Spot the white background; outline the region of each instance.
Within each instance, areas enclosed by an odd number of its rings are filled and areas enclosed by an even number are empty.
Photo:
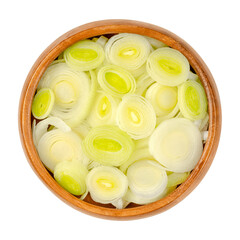
[[[86,1],[60,0],[22,1],[1,1],[0,6],[1,43],[0,58],[0,110],[1,118],[0,185],[1,189],[0,202],[0,239],[86,239],[134,239],[220,239],[240,239],[239,227],[240,205],[239,189],[240,177],[240,156],[239,152],[240,144],[239,104],[240,88],[240,17],[238,1],[231,0],[225,1],[209,1],[173,0],[169,1],[153,0],[140,1],[132,0],[90,0]],[[58,37],[67,31],[75,27],[91,21],[115,18],[138,20],[155,24],[170,30],[184,39],[199,53],[210,69],[215,79],[220,93],[223,112],[223,125],[221,139],[217,154],[209,171],[198,187],[185,199],[177,205],[164,213],[148,218],[126,222],[104,220],[88,216],[71,208],[56,197],[47,189],[34,173],[27,162],[20,143],[18,128],[18,104],[21,90],[27,75],[33,63],[45,48]]]

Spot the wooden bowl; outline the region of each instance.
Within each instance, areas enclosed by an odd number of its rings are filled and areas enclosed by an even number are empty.
[[[217,149],[219,141],[221,129],[221,109],[219,96],[217,88],[213,78],[205,63],[192,47],[183,40],[174,34],[160,27],[150,24],[142,22],[127,20],[104,20],[90,23],[80,26],[66,33],[53,42],[39,57],[31,69],[23,87],[19,107],[19,129],[22,145],[29,163],[35,172],[47,187],[63,201],[81,212],[100,217],[120,220],[124,219],[134,219],[153,215],[165,211],[185,198],[199,183],[205,175],[211,165]],[[39,81],[42,75],[51,62],[65,49],[74,43],[80,40],[96,36],[110,34],[110,35],[123,32],[140,34],[160,40],[169,46],[181,52],[188,60],[192,68],[198,75],[205,89],[207,95],[209,107],[209,134],[200,160],[186,181],[170,194],[164,198],[153,203],[142,206],[131,204],[128,208],[120,210],[112,208],[110,204],[106,205],[98,204],[92,201],[90,197],[83,201],[67,192],[57,183],[49,172],[45,168],[40,159],[33,143],[31,127],[31,107],[33,98]]]

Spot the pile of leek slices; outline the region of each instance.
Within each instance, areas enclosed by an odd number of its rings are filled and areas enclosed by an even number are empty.
[[[41,160],[45,166],[53,175],[56,181],[67,191],[83,200],[89,193],[94,201],[104,204],[113,204],[117,209],[125,208],[129,203],[146,204],[159,200],[171,192],[187,179],[201,157],[204,143],[207,139],[209,117],[207,112],[208,104],[204,89],[197,75],[191,71],[189,63],[185,56],[176,50],[155,39],[135,34],[121,33],[108,38],[104,36],[79,41],[69,47],[49,66],[42,76],[32,103],[33,127],[33,140]]]

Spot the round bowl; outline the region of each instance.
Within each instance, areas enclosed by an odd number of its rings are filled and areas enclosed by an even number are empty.
[[[142,22],[129,20],[104,20],[86,24],[73,29],[60,37],[51,44],[39,57],[31,69],[28,75],[22,90],[19,107],[19,129],[22,145],[27,158],[32,168],[45,185],[58,197],[66,203],[76,209],[82,212],[99,217],[122,220],[129,219],[134,219],[149,216],[165,211],[175,205],[186,197],[199,183],[203,178],[208,170],[214,158],[218,146],[221,129],[221,108],[219,96],[217,88],[213,78],[207,66],[201,58],[191,46],[179,37],[172,33],[160,27],[150,24]],[[33,98],[39,81],[42,75],[51,62],[64,50],[77,41],[88,38],[101,35],[111,35],[123,32],[140,34],[154,38],[181,52],[188,60],[192,68],[198,75],[205,89],[208,101],[209,121],[209,134],[201,157],[198,163],[186,181],[183,183],[174,191],[164,198],[153,203],[141,206],[135,204],[131,204],[125,209],[116,209],[110,205],[105,205],[94,203],[89,196],[83,201],[64,190],[54,179],[44,166],[40,159],[33,143],[31,125],[32,118],[31,113],[31,107]]]

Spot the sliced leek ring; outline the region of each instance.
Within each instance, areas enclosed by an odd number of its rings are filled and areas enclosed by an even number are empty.
[[[148,59],[147,64],[147,71],[150,76],[156,81],[163,85],[170,86],[177,86],[184,82],[188,79],[190,67],[189,63],[185,56],[183,54],[176,50],[168,47],[164,47],[156,50],[151,53]]]
[[[168,182],[167,187],[171,187],[178,186],[180,184],[181,184],[186,181],[186,180],[190,174],[190,172],[178,173],[172,172],[174,173],[170,173],[168,176]]]
[[[154,83],[154,84],[150,86],[146,93],[145,97],[147,98],[152,105],[156,113],[157,117],[162,117],[170,114],[176,108],[178,101],[178,91],[177,87],[171,87],[162,85],[158,83]]]
[[[34,97],[32,105],[32,112],[33,116],[37,119],[43,119],[49,116],[50,113],[53,107],[55,98],[54,94],[52,90],[48,88],[43,88],[39,90]]]
[[[106,65],[101,68],[98,72],[98,81],[103,90],[112,95],[116,97],[121,97],[128,93],[132,93],[135,91],[136,87],[136,83],[134,78],[131,74],[131,73],[124,69],[118,66],[114,65]]]
[[[155,127],[156,123],[156,117],[155,112],[152,106],[149,102],[149,101],[144,98],[141,96],[134,94],[129,94],[125,96],[124,96],[121,103],[119,105],[117,111],[117,123],[120,129],[121,129],[126,132],[134,139],[139,139],[147,137],[151,135]]]
[[[193,80],[189,80],[181,85],[178,90],[179,99],[178,101],[180,110],[184,117],[189,119],[192,120],[197,120],[202,119],[206,116],[207,110],[207,99],[206,94],[202,85],[199,83]]]
[[[105,46],[105,50],[106,58],[109,62],[115,65],[117,65],[131,71],[140,68],[146,61],[148,57],[150,52],[151,46],[146,38],[142,36],[136,34],[126,33],[121,33],[111,37]]]
[[[135,94],[136,94],[140,95],[145,96],[145,94],[148,88],[155,82],[149,75],[145,73],[146,74],[141,75],[138,79],[137,77],[136,84],[136,89]]]
[[[59,163],[55,166],[54,173],[54,177],[57,182],[66,190],[72,194],[75,195],[81,195],[85,193],[86,191],[86,177],[88,173],[86,166],[85,166],[78,161],[63,161]]]
[[[157,197],[164,192],[165,189],[167,185],[168,180],[167,176],[166,171],[162,169],[158,162],[151,160],[141,160],[134,163],[128,168],[127,173],[128,181],[130,190],[135,194],[138,196],[145,198],[152,198],[150,199]]]
[[[177,172],[188,172],[194,169],[201,156],[203,149],[201,134],[199,130],[192,121],[182,118],[174,118],[163,121],[155,130],[151,136],[149,142],[149,149],[152,156],[170,171]]]
[[[50,88],[54,92],[55,98],[55,102],[51,112],[51,116],[59,117],[72,127],[79,125],[86,117],[88,114],[96,92],[97,82],[95,74],[91,71],[89,76],[87,73],[73,70],[66,65],[66,63],[59,62],[53,65],[50,65],[43,75],[38,85],[38,89],[43,88]]]
[[[116,202],[117,200],[122,198],[125,195],[128,188],[128,180],[126,176],[118,169],[114,167],[106,166],[101,166],[95,168],[91,170],[87,176],[86,183],[91,196],[94,201],[105,204],[110,203]]]
[[[130,137],[116,126],[112,125],[105,125],[103,126],[99,126],[91,129],[86,137],[83,142],[83,148],[85,153],[88,157],[90,159],[104,165],[119,166],[129,159],[134,149],[134,144]]]
[[[149,42],[153,48],[154,49],[162,48],[163,47],[167,47],[167,45],[161,41],[158,40],[154,38],[148,37],[146,37]]]
[[[103,47],[98,43],[90,40],[82,40],[72,45],[64,51],[64,58],[68,66],[78,71],[88,71],[96,68],[101,65],[105,58],[104,53]]]
[[[81,147],[82,141],[78,135],[72,131],[64,132],[59,129],[54,129],[44,134],[42,137],[41,137],[37,146],[38,153],[41,160],[47,169],[53,172],[56,166],[59,162],[66,161],[79,161],[86,166],[88,163],[88,159],[84,155]]]
[[[92,127],[109,124],[116,124],[116,113],[117,107],[120,101],[118,98],[115,98],[108,94],[103,91],[98,91],[94,100],[95,104],[94,104],[90,113],[87,119],[88,124]]]

